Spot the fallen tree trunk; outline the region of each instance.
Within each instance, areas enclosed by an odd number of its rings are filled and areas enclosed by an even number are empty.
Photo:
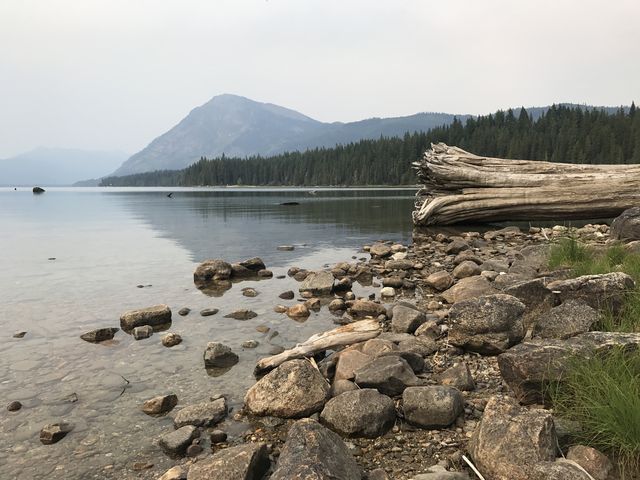
[[[480,157],[458,148],[439,143],[431,146],[422,159],[414,164],[423,187],[417,194],[416,208],[413,214],[414,225],[445,225],[463,222],[476,222],[518,220],[562,220],[600,218],[617,216],[626,209],[640,204],[640,165],[586,165]]]
[[[297,345],[293,348],[276,355],[259,360],[254,370],[254,375],[258,377],[288,360],[301,358],[313,355],[319,352],[337,347],[365,341],[376,337],[381,333],[382,328],[378,320],[368,319],[355,322],[318,334],[312,336],[307,340],[301,344]]]

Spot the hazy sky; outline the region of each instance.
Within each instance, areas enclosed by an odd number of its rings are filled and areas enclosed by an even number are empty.
[[[573,102],[613,106],[640,100],[640,0],[172,0],[0,0],[0,159],[41,145],[94,149],[118,149],[133,153],[175,124],[194,107],[221,93],[232,93],[289,107],[322,121],[347,121],[376,116],[396,116],[425,111],[478,114],[512,106]]]

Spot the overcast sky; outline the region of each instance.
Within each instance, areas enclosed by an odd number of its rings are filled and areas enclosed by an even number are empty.
[[[0,0],[0,159],[41,145],[90,149],[119,149],[133,154],[175,124],[193,108],[224,92],[286,106],[323,121],[349,121],[375,116],[395,116],[427,111],[481,114],[512,106],[540,106],[562,101],[614,106],[640,100],[640,0],[174,0]]]

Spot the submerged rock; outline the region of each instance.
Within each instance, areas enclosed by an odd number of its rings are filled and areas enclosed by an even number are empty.
[[[22,407],[22,406],[21,402],[17,401],[11,401],[7,406],[7,410],[11,412],[19,411]]]
[[[206,260],[197,267],[194,273],[194,282],[197,284],[212,282],[223,280],[227,280],[231,278],[232,268],[228,262],[220,259],[212,259],[210,260]]]
[[[132,336],[133,336],[135,340],[140,340],[148,338],[153,335],[153,328],[149,325],[142,325],[144,326],[135,327],[132,332]]]
[[[257,313],[253,311],[246,309],[238,309],[224,316],[224,318],[230,318],[238,320],[243,320],[243,321],[251,319],[257,317]]]
[[[162,304],[142,309],[130,311],[123,313],[120,318],[120,322],[122,330],[130,331],[137,327],[148,325],[152,327],[165,325],[171,323],[171,309],[166,305]]]
[[[168,333],[162,337],[162,342],[163,346],[170,348],[179,344],[182,342],[182,338],[179,334],[171,332]]]
[[[174,421],[174,427],[179,428],[189,424],[197,427],[210,427],[215,425],[227,416],[227,405],[225,397],[212,401],[207,401],[184,407],[175,414]]]
[[[104,341],[113,339],[116,332],[121,329],[114,327],[106,327],[108,328],[103,328],[92,330],[81,335],[80,338],[88,342],[92,343],[96,343]]]
[[[73,427],[70,423],[61,422],[59,423],[49,424],[43,427],[40,433],[39,438],[42,444],[47,445],[56,443],[66,436],[70,432],[72,431]]]
[[[230,347],[218,342],[208,342],[207,346],[204,353],[204,362],[206,367],[213,368],[227,368],[231,367],[239,362],[239,356],[233,352]]]
[[[200,311],[200,315],[204,317],[209,316],[211,316],[217,314],[219,311],[219,309],[215,308],[206,308]]]
[[[187,425],[163,435],[159,439],[158,444],[167,455],[173,456],[184,455],[187,449],[194,439],[198,438],[200,434],[199,430],[195,426]]]
[[[350,480],[358,480],[362,479],[362,473],[355,460],[342,440],[338,435],[311,419],[302,419],[293,424],[287,435],[287,440],[282,448],[276,469],[269,480],[317,480],[321,479]]]
[[[33,193],[36,194],[40,194],[45,192],[45,188],[44,190],[43,188],[38,186],[34,186],[32,190]]]

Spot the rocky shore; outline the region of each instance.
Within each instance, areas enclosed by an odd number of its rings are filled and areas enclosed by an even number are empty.
[[[313,309],[331,316],[337,328],[259,362],[254,385],[246,392],[243,409],[232,412],[224,395],[213,393],[205,402],[177,407],[179,399],[174,393],[150,399],[140,407],[150,416],[171,415],[174,428],[156,440],[159,447],[175,461],[175,467],[164,473],[141,472],[162,480],[244,479],[445,480],[480,478],[497,480],[618,478],[612,459],[588,446],[568,444],[574,426],[555,416],[546,394],[550,386],[561,381],[571,359],[604,351],[618,345],[634,349],[640,346],[640,333],[592,332],[603,311],[619,309],[627,292],[636,286],[632,278],[620,272],[571,278],[568,269],[549,270],[549,247],[569,233],[565,226],[521,230],[515,227],[454,235],[415,232],[412,246],[381,242],[363,247],[369,258],[338,263],[322,271],[310,272],[292,267],[288,273],[299,282],[299,292],[282,292],[275,310],[295,320],[307,318]],[[219,259],[203,262],[193,275],[199,289],[226,291],[237,281],[258,276],[267,280],[273,275],[259,258],[233,264]],[[120,327],[138,340],[159,330],[171,320],[171,310],[165,304],[122,314]],[[231,374],[238,357],[229,346],[211,341],[202,355],[206,368],[219,369],[219,374]],[[612,243],[618,235],[606,225],[588,225],[570,232],[582,242],[600,249]],[[72,425],[46,425],[41,436],[44,442],[69,441]],[[109,341],[119,329],[111,327],[85,333],[81,338],[89,342]],[[219,429],[224,419],[250,424],[246,432],[236,436]],[[356,282],[377,289],[367,298],[358,298],[351,289]],[[251,320],[256,314],[241,308],[226,316],[242,321]],[[161,341],[169,349],[183,339],[169,331]],[[629,242],[624,247],[638,252],[640,242]]]

